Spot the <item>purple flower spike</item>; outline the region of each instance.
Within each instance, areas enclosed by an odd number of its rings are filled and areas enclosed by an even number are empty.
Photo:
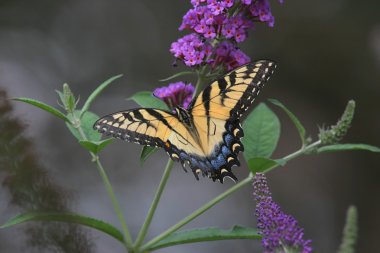
[[[253,184],[254,190],[253,196],[254,195],[256,202],[256,210],[255,214],[258,221],[257,225],[261,232],[259,232],[263,235],[262,244],[265,249],[265,253],[294,252],[289,249],[302,253],[308,253],[312,252],[311,244],[311,240],[303,240],[304,233],[302,228],[298,226],[298,223],[295,218],[282,212],[280,206],[273,201],[269,189],[265,175],[261,173],[256,173]]]
[[[187,108],[190,103],[192,99],[193,94],[195,90],[192,84],[186,84],[183,82],[175,82],[177,83],[172,83],[167,86],[161,87],[154,90],[153,95],[162,100],[167,104],[170,109],[172,109],[177,106],[184,107],[182,108]]]
[[[250,58],[246,55],[238,48],[238,44],[246,40],[250,30],[253,30],[255,23],[266,23],[273,28],[275,19],[271,11],[269,0],[190,0],[192,7],[183,17],[179,30],[189,30],[191,33],[179,39],[171,45],[170,52],[179,60],[189,67],[197,69],[201,66],[209,65],[211,71],[221,66],[226,72],[240,66],[250,61]],[[285,0],[277,0],[281,3]],[[224,51],[222,56],[219,52]],[[228,44],[227,49],[225,44]]]

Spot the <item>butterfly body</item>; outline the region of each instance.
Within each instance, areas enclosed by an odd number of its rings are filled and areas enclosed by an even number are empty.
[[[175,110],[177,116],[180,121],[188,127],[188,128],[193,129],[194,127],[191,117],[191,116],[187,110],[181,107],[176,107]]]
[[[194,98],[187,109],[176,107],[174,112],[151,108],[141,108],[124,111],[105,116],[97,121],[93,127],[99,131],[121,139],[149,146],[162,147],[174,161],[179,161],[183,166],[187,163],[198,180],[198,174],[223,182],[225,176],[237,181],[237,179],[231,170],[231,166],[239,166],[238,153],[244,150],[241,140],[244,134],[240,124],[240,118],[249,107],[275,69],[275,62],[262,60],[238,68],[213,82]]]

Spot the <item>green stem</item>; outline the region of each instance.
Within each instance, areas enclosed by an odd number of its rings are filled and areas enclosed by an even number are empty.
[[[219,202],[239,189],[251,182],[253,178],[253,176],[250,172],[249,176],[239,183],[230,188],[213,199],[189,215],[179,222],[162,233],[151,240],[141,247],[141,251],[149,251],[149,248],[155,244],[173,233],[182,227],[187,224]],[[281,159],[283,159],[287,161],[291,160],[305,153],[310,151],[321,144],[320,140],[317,141],[290,154]],[[273,169],[280,165],[276,164],[264,172],[268,172]]]
[[[225,198],[244,186],[248,184],[252,181],[253,176],[251,173],[249,176],[242,181],[227,190],[210,201],[197,210],[192,213],[182,220],[167,230],[144,245],[141,249],[141,251],[148,250],[150,246],[151,246],[168,236],[179,229],[193,220],[197,217],[205,212],[213,206]]]
[[[198,76],[197,82],[195,86],[195,91],[193,95],[193,98],[198,95],[205,81],[207,81],[206,74],[207,68],[208,67],[204,66],[197,72],[197,76]]]
[[[173,165],[173,161],[169,158],[168,162],[166,166],[165,170],[158,187],[152,203],[145,221],[137,237],[134,248],[138,249],[141,245],[141,244],[145,238],[147,232],[150,225],[161,196],[171,172]]]
[[[98,156],[92,152],[89,152],[92,158],[92,159],[96,164],[96,166],[105,186],[108,194],[111,199],[115,212],[116,213],[118,218],[121,225],[124,236],[124,244],[126,248],[130,253],[134,252],[132,239],[127,226],[126,223],[125,219],[121,210],[120,205],[113,190],[112,186],[106,173],[100,161]],[[72,114],[74,119],[76,123],[72,125],[75,126],[83,140],[88,140],[88,139],[81,126],[80,121],[78,118],[76,118],[74,114]],[[75,124],[78,123],[80,124]]]
[[[287,162],[301,155],[311,151],[315,148],[321,145],[321,140],[319,140],[307,146],[303,146],[298,150],[282,158],[282,160],[284,160]],[[264,171],[264,173],[266,173],[272,170],[277,167],[278,167],[278,164],[276,164],[269,168]]]
[[[127,227],[125,219],[121,210],[120,205],[116,197],[111,184],[107,175],[101,163],[100,162],[98,157],[96,157],[95,162],[97,166],[100,175],[106,188],[106,189],[114,207],[115,213],[116,213],[122,227],[122,229],[125,239],[125,245],[127,249],[129,252],[133,252],[133,244],[131,236]]]
[[[284,157],[283,160],[289,161],[303,154],[312,150],[317,147],[321,144],[321,140],[319,140],[315,142],[303,147],[295,152]]]

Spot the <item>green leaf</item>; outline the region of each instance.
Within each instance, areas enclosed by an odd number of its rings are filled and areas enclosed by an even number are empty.
[[[237,226],[235,226],[229,230],[225,230],[217,228],[211,228],[195,229],[178,232],[172,234],[167,237],[159,242],[151,246],[148,250],[155,250],[161,248],[182,244],[200,242],[221,240],[238,239],[261,239],[261,235],[259,235],[256,229]]]
[[[304,127],[297,117],[290,111],[279,101],[275,99],[269,99],[270,102],[284,110],[288,116],[292,121],[296,127],[300,136],[303,146],[306,142],[306,131]]]
[[[58,102],[58,104],[63,106],[64,108],[65,101],[64,96],[62,92],[58,90],[56,90],[56,92],[58,95],[60,99],[61,103]]]
[[[71,90],[68,84],[66,83],[64,83],[63,86],[63,95],[64,101],[63,105],[65,106],[65,110],[68,112],[72,113],[76,108],[77,102],[74,95]]]
[[[66,121],[66,122],[70,122],[70,121],[63,113],[56,109],[42,102],[33,99],[20,97],[21,98],[13,98],[13,100],[19,101],[30,104],[48,112]]]
[[[148,158],[148,157],[160,149],[157,148],[148,146],[143,146],[142,151],[141,149],[140,160],[141,166]]]
[[[116,228],[110,224],[103,221],[99,220],[93,218],[72,213],[48,212],[38,213],[37,211],[32,213],[27,213],[18,215],[12,218],[5,223],[0,228],[7,228],[19,224],[30,221],[55,221],[73,223],[82,225],[93,228],[100,231],[105,233],[122,242],[124,241],[122,233]]]
[[[277,145],[280,134],[280,122],[276,115],[263,103],[260,103],[250,114],[244,122],[243,127],[245,135],[242,141],[245,149],[244,156],[247,161],[255,157],[263,157],[267,158],[271,156]]]
[[[87,111],[94,100],[104,89],[108,87],[109,83],[110,84],[117,79],[121,78],[124,75],[118,75],[114,76],[105,81],[94,90],[87,99],[80,113],[80,117],[82,117],[85,112]]]
[[[95,154],[97,154],[104,148],[109,144],[112,143],[113,139],[109,138],[110,139],[107,139],[99,141],[88,141],[80,140],[79,143],[85,148],[89,151]]]
[[[380,148],[375,146],[364,144],[335,144],[333,145],[324,146],[319,148],[318,148],[317,152],[319,153],[326,152],[347,151],[350,150],[364,150],[374,152],[380,152]]]
[[[184,72],[180,72],[173,75],[169,77],[159,80],[160,81],[162,82],[171,80],[172,79],[176,78],[180,76],[187,75],[191,75],[195,74],[194,72],[190,71],[182,71]]]
[[[88,141],[96,142],[101,140],[101,134],[94,130],[93,127],[95,121],[100,118],[95,114],[91,112],[87,111],[83,114],[83,115],[80,121],[81,121],[81,125],[83,132],[87,138]],[[66,124],[69,129],[74,136],[80,141],[84,140],[79,132],[77,128],[70,124]],[[73,113],[76,115],[76,118],[79,118],[80,112],[81,111],[77,110]],[[70,120],[73,120],[72,116],[70,115],[68,116]]]
[[[270,170],[275,167],[280,166],[284,166],[286,162],[286,161],[282,159],[274,160],[263,157],[253,157],[255,158],[251,158],[248,162],[248,166],[250,170],[253,174],[258,173],[264,173]]]
[[[165,103],[161,100],[153,96],[152,92],[148,91],[142,91],[134,94],[132,97],[128,98],[128,100],[132,100],[134,101],[142,107],[150,108],[167,109],[168,109]]]

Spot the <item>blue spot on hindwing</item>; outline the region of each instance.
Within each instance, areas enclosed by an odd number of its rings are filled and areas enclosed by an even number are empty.
[[[200,161],[193,157],[190,158],[191,166],[193,168],[201,168],[202,170],[200,163],[198,162]]]
[[[226,160],[222,153],[218,155],[217,158],[218,163],[219,167],[223,166],[226,162]]]
[[[180,158],[182,161],[187,160],[189,160],[189,157],[187,153],[183,152],[181,152],[179,156],[180,156]]]
[[[234,138],[232,134],[229,133],[225,135],[224,140],[227,146],[230,146],[234,140]]]
[[[212,164],[214,170],[219,170],[226,162],[225,158],[221,152],[220,154],[215,157],[211,160],[211,164]]]
[[[228,146],[223,145],[222,150],[223,155],[226,157],[231,154],[231,150],[226,147]]]

